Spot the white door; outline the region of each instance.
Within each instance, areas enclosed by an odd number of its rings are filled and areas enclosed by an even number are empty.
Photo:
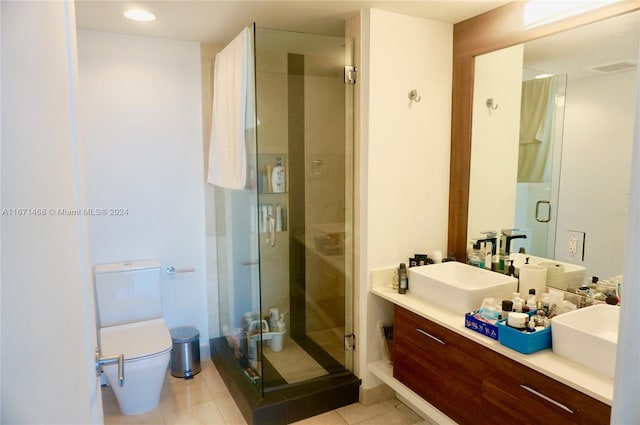
[[[102,405],[93,357],[96,340],[95,316],[85,217],[80,213],[84,203],[80,140],[77,127],[76,98],[77,71],[74,2],[4,2],[0,3],[2,59],[1,66],[1,182],[2,294],[1,299],[2,327],[0,423],[20,423],[77,424],[102,423]]]

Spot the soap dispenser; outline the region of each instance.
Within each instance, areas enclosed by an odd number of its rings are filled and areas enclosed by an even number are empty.
[[[513,264],[514,262],[514,260],[508,260],[509,262],[508,271],[508,275],[514,277],[515,277],[515,268]]]

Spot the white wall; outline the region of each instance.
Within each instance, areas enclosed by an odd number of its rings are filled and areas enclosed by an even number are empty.
[[[523,44],[477,56],[475,62],[475,66],[471,158],[469,198],[468,240],[482,236],[480,232],[493,230],[498,231],[514,227],[514,208],[516,201],[516,186],[518,167],[518,160],[521,94],[522,84]],[[493,98],[498,107],[496,110],[489,110],[486,105],[487,98]]]
[[[585,260],[582,265],[587,268],[589,276],[595,274],[605,279],[622,273],[624,242],[627,231],[630,174],[633,139],[636,85],[636,73],[631,71],[568,82],[565,114],[560,191],[556,245],[556,256],[565,251],[563,230],[585,231]]]
[[[100,393],[97,388],[93,350],[96,344],[86,223],[83,217],[55,215],[57,208],[75,209],[83,206],[82,185],[82,159],[79,155],[81,142],[76,131],[76,94],[77,72],[75,29],[73,2],[1,2],[2,19],[2,103],[1,107],[2,171],[2,287],[1,298],[2,394],[0,423],[65,424],[101,423],[102,419]],[[11,208],[34,208],[18,215]]]
[[[361,81],[363,93],[362,101],[361,220],[363,231],[361,242],[361,285],[360,302],[367,307],[361,310],[361,327],[358,341],[369,342],[360,352],[360,364],[380,358],[376,341],[375,327],[377,318],[390,318],[390,307],[369,293],[368,274],[371,269],[394,266],[407,261],[409,256],[438,249],[446,253],[447,243],[452,61],[452,25],[373,9],[363,14],[363,51]],[[369,374],[362,376],[364,388],[375,385],[376,379]],[[420,103],[410,102],[408,92],[414,88],[422,98]]]
[[[367,176],[368,268],[396,265],[414,253],[436,248],[445,251],[447,242],[449,153],[450,149],[451,85],[452,73],[452,25],[373,9],[371,13],[369,48],[369,111],[367,157],[368,165]],[[421,103],[409,102],[408,92],[414,88],[422,98]]]
[[[194,42],[184,42],[87,31],[79,31],[78,36],[83,130],[86,138],[87,182],[87,203],[90,208],[125,208],[128,212],[123,216],[89,217],[92,264],[154,258],[159,259],[163,267],[195,268],[196,272],[170,276],[163,273],[163,314],[169,327],[194,326],[199,330],[201,345],[208,344],[206,289],[202,138],[200,45]]]

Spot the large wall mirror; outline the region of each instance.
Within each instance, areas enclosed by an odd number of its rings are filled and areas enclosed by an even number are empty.
[[[611,277],[622,273],[635,110],[636,72],[640,26],[640,12],[634,12],[478,56],[475,61],[468,223],[467,232],[469,240],[483,238],[482,231],[513,229],[527,238],[514,239],[510,247],[512,253],[521,249],[531,255],[582,265],[590,276]]]
[[[450,196],[449,248],[460,261],[464,259],[468,241],[480,238],[484,231],[519,228],[528,238],[515,240],[512,252],[521,247],[532,255],[579,264],[587,268],[587,276],[611,277],[622,273],[627,216],[631,149],[633,138],[640,19],[637,5],[620,5],[544,28],[528,29],[511,24],[523,8],[515,2],[454,27],[454,98],[452,118],[452,146]],[[569,240],[578,238],[578,254],[571,252]]]

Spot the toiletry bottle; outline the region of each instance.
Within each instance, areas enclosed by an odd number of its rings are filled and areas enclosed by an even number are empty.
[[[550,307],[550,295],[548,294],[544,294],[542,298],[542,308],[546,315],[547,314],[548,315]]]
[[[277,332],[284,332],[286,331],[285,316],[286,312],[285,314],[281,314],[280,317],[277,322]]]
[[[406,294],[408,287],[408,276],[406,267],[405,263],[401,263],[399,267],[398,276],[399,283],[398,284],[398,293],[401,294]]]
[[[394,269],[394,274],[392,279],[391,280],[391,286],[392,290],[398,292],[399,288],[399,268],[395,268],[397,269]]]
[[[472,242],[468,248],[467,257],[467,264],[478,267],[484,267],[484,253],[481,253],[480,246],[478,242]]]
[[[505,321],[508,317],[508,314],[513,311],[513,301],[509,300],[503,300],[502,303],[502,308],[501,319],[505,319]]]
[[[536,301],[536,292],[535,288],[531,288],[530,290],[529,288],[529,296],[527,300],[526,304],[529,308],[529,310],[535,310],[537,306]]]
[[[484,245],[484,254],[485,258],[484,265],[485,269],[491,270],[492,268],[492,251],[493,249],[492,242],[485,242]]]
[[[520,313],[522,313],[524,303],[524,299],[520,298],[520,294],[514,292],[512,301],[513,303],[513,311]]]
[[[274,193],[280,193],[285,192],[285,169],[281,157],[278,157],[276,165],[273,169],[272,174],[272,187]]]
[[[275,227],[276,232],[280,232],[283,230],[282,221],[282,208],[281,204],[276,204],[275,213],[275,217],[276,223]]]
[[[266,191],[266,193],[270,193],[273,192],[272,172],[272,168],[271,164],[266,164],[265,167],[266,184],[264,187]]]
[[[286,208],[283,207],[281,210],[281,223],[282,231],[287,231],[287,213]]]

